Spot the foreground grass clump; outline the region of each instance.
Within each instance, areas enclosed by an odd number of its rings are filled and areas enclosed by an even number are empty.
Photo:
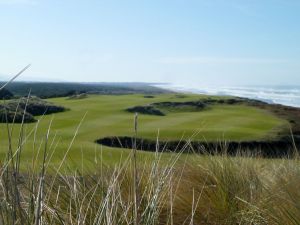
[[[82,161],[76,161],[76,167],[69,168],[68,153],[72,147],[73,139],[58,166],[51,166],[51,161],[54,153],[52,142],[49,138],[51,127],[50,123],[42,143],[36,150],[30,162],[22,160],[24,137],[20,134],[20,143],[15,150],[12,146],[8,150],[6,158],[1,164],[0,173],[0,224],[139,224],[268,224],[297,224],[300,220],[300,173],[299,160],[297,155],[290,159],[263,159],[256,156],[242,156],[230,157],[226,155],[212,156],[204,156],[179,153],[167,154],[167,160],[164,153],[153,153],[151,158],[145,159],[142,153],[137,152],[136,162],[133,156],[134,151],[128,150],[128,155],[124,158],[120,157],[118,164],[108,166],[103,160],[103,150],[96,151],[94,160],[87,166],[84,162],[82,153]],[[26,166],[22,167],[23,162]]]

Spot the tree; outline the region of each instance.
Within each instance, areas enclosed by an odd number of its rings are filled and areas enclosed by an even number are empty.
[[[8,90],[4,88],[5,89],[0,90],[0,98],[1,100],[5,99],[9,99],[13,98],[14,95]]]

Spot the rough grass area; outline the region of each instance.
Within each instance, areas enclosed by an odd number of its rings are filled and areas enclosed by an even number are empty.
[[[7,123],[5,122],[12,123],[29,123],[36,122],[36,120],[34,116],[46,115],[61,112],[68,110],[64,107],[55,105],[48,102],[37,97],[28,97],[30,98],[21,97],[23,98],[11,100],[3,103],[4,104],[0,104],[0,122],[3,123]],[[23,114],[25,114],[24,118]]]
[[[119,148],[125,148],[132,149],[134,145],[138,150],[154,152],[178,152],[184,148],[186,153],[191,153],[217,155],[222,154],[225,148],[226,155],[233,156],[242,151],[244,153],[258,154],[262,157],[273,158],[280,158],[288,156],[294,153],[295,148],[299,148],[300,144],[300,139],[296,136],[292,137],[291,135],[275,140],[247,141],[238,142],[236,141],[211,142],[197,141],[186,140],[170,141],[162,141],[147,139],[137,138],[124,136],[110,137],[106,137],[96,140],[96,144],[97,143],[101,145]]]
[[[8,151],[7,159],[0,166],[0,194],[1,198],[0,211],[0,224],[91,224],[100,225],[123,224],[133,225],[137,224],[150,225],[166,224],[170,225],[193,224],[205,225],[209,224],[228,225],[234,224],[243,225],[263,224],[286,225],[297,224],[300,219],[300,197],[299,193],[300,183],[299,157],[296,155],[291,159],[268,160],[241,156],[229,157],[225,155],[217,156],[199,156],[188,157],[179,153],[171,155],[167,161],[162,161],[163,155],[157,152],[151,160],[146,160],[138,154],[135,168],[133,155],[129,155],[113,167],[107,167],[103,161],[102,151],[96,152],[93,164],[89,166],[82,161],[78,161],[76,170],[68,170],[68,164],[64,157],[60,161],[59,165],[54,167],[49,164],[52,154],[48,151],[50,146],[45,144],[39,152],[44,160],[39,160],[35,157],[31,158],[31,163],[23,172],[19,171],[22,156],[20,151],[12,158]]]
[[[171,101],[167,101],[165,102],[159,102],[151,104],[154,107],[156,107],[166,113],[175,112],[198,112],[203,110],[207,108],[207,105],[201,101],[191,101],[183,102]]]
[[[146,106],[137,106],[126,109],[126,111],[133,113],[137,113],[149,115],[166,116],[165,115],[163,112],[156,108],[150,105]]]
[[[191,112],[200,111],[206,108],[207,105],[201,101],[178,102],[173,101],[171,102],[167,101],[169,102],[158,102],[143,106],[136,106],[126,109],[126,111],[134,113],[139,113],[149,115],[165,116],[167,113],[172,112]]]
[[[80,93],[82,94],[78,94],[72,95],[66,99],[72,99],[70,100],[75,99],[84,99],[88,97],[88,94],[84,93]]]
[[[59,98],[47,100],[55,105],[60,105],[69,109],[68,111],[56,114],[36,117],[40,122],[24,125],[23,133],[27,140],[23,147],[23,155],[22,160],[30,162],[32,154],[36,154],[33,145],[37,149],[43,145],[42,140],[47,130],[52,119],[50,139],[52,146],[51,150],[55,151],[52,160],[53,165],[57,165],[60,160],[68,149],[78,125],[82,118],[86,115],[73,143],[73,147],[69,150],[68,159],[71,166],[75,163],[81,160],[82,153],[85,155],[85,163],[89,164],[94,161],[95,150],[96,151],[103,147],[103,158],[107,164],[116,163],[121,157],[126,157],[128,150],[111,151],[111,148],[97,145],[94,141],[100,138],[110,136],[133,136],[133,114],[123,110],[136,105],[144,105],[156,102],[177,101],[183,101],[184,102],[197,100],[208,97],[197,95],[185,95],[185,98],[177,98],[172,94],[166,94],[164,95],[155,95],[154,99],[144,98],[144,95],[118,95],[114,96],[108,95],[92,95],[85,99],[77,99],[71,100],[64,98]],[[171,112],[166,116],[161,117],[157,116],[143,115],[139,115],[138,130],[138,136],[144,138],[156,140],[159,130],[159,140],[165,140],[191,139],[196,140],[250,140],[271,139],[275,138],[278,132],[286,129],[288,122],[275,116],[275,115],[264,110],[243,105],[213,105],[210,109],[199,112]],[[7,125],[3,123],[0,127],[0,156],[3,160],[8,147],[7,134]],[[13,139],[13,146],[18,145],[18,136],[20,132],[21,125],[15,124],[12,131]],[[153,153],[142,153],[147,157]]]

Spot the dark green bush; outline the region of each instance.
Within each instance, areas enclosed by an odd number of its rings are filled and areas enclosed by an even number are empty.
[[[0,107],[0,122],[2,123],[6,123],[6,122],[10,123],[14,122],[17,123],[21,123],[23,119],[23,115],[26,107],[26,112],[24,116],[24,123],[28,123],[35,122],[34,116],[38,116],[40,115],[56,113],[66,111],[66,108],[59,106],[54,105],[46,101],[36,97],[32,97],[28,98],[23,97],[23,98],[16,100],[12,100],[6,103],[1,104]]]
[[[152,106],[134,106],[136,107],[128,108],[127,110],[128,112],[146,114],[150,115],[165,116],[165,114],[158,109],[157,109]]]

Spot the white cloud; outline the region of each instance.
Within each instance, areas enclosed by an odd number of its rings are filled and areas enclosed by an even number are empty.
[[[164,57],[166,58],[161,58],[156,62],[163,64],[269,64],[284,63],[288,63],[289,61],[290,60],[282,59],[261,58],[230,58],[206,57],[187,57],[183,58],[177,57]]]

